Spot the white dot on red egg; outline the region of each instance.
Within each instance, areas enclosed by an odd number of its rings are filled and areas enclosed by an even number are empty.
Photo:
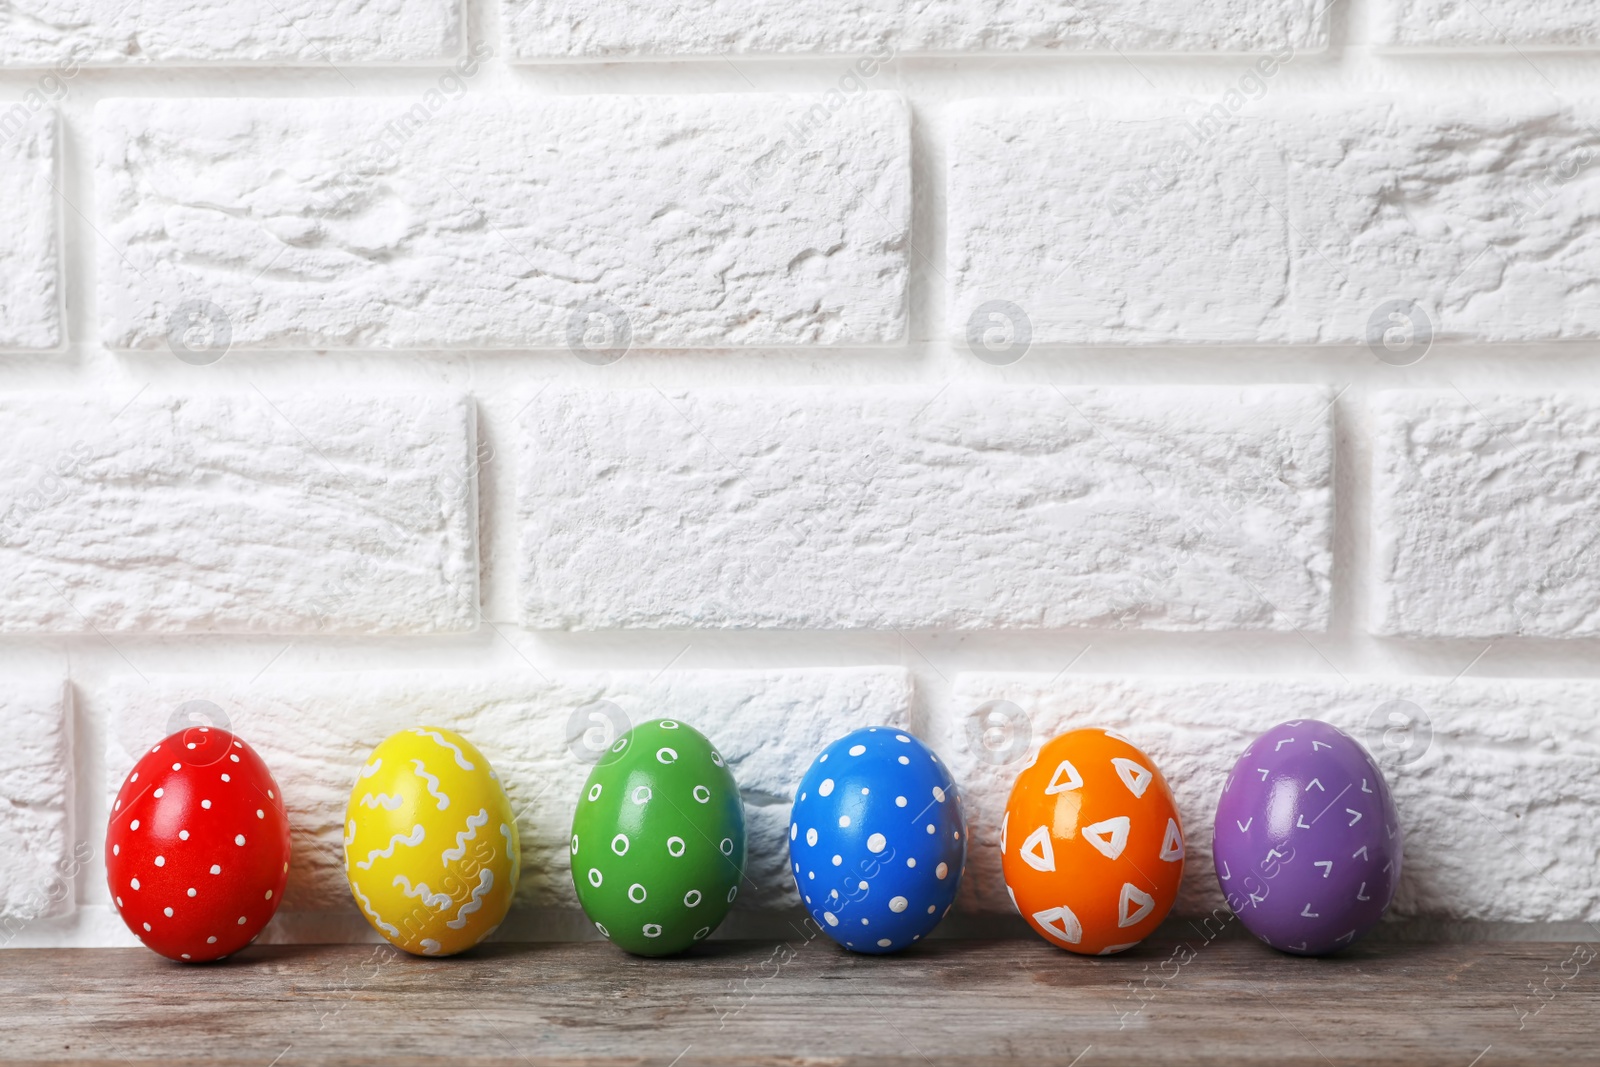
[[[130,777],[129,782],[138,782],[139,774],[136,770]]]
[[[182,765],[180,763],[176,763],[172,764],[172,771],[178,771]]]
[[[151,932],[152,928],[150,924],[147,922],[142,924],[143,928],[146,932]]]
[[[257,809],[256,814],[259,819],[264,819],[264,811],[260,809]]]
[[[245,845],[245,837],[241,834],[235,836],[235,843],[237,846],[241,846]]]
[[[137,892],[141,888],[139,878],[132,878],[130,881],[130,887]]]
[[[196,748],[196,744],[192,742],[186,744],[186,749],[192,750]]]
[[[159,788],[154,791],[154,797],[161,798],[164,794],[164,788]]]
[[[136,831],[139,829],[140,824],[140,820],[134,819],[130,825],[130,829]]]
[[[238,925],[245,925],[247,920],[245,916],[240,916],[237,922]]]
[[[184,960],[191,960],[191,955],[187,953],[183,953],[179,956]]]
[[[119,798],[114,805],[114,810],[120,810],[121,805],[121,801]]]
[[[189,832],[186,830],[180,830],[179,835],[180,840],[188,841],[189,836]]]
[[[265,893],[264,899],[268,900],[272,899],[273,895],[273,890],[268,889]]]
[[[174,911],[170,906],[163,909],[164,915],[169,918],[173,917]]]
[[[221,873],[221,869],[220,865],[213,864],[210,869],[210,874],[214,875],[218,875]]]
[[[187,896],[191,898],[195,897],[197,894],[196,888],[190,887],[187,891]]]
[[[230,775],[223,773],[220,777],[222,782],[227,783],[231,781]]]
[[[115,899],[117,904],[119,908],[123,906],[123,901],[119,894]]]
[[[275,799],[274,791],[270,789],[267,792],[269,799]]]
[[[120,845],[113,844],[113,855],[115,856],[120,855]]]
[[[166,861],[164,855],[159,855],[155,857],[154,864],[158,867],[164,867]]]
[[[233,743],[235,747],[242,747],[242,743],[236,740]]]
[[[232,754],[230,754],[229,758],[231,762],[238,763],[239,761],[239,756]]]
[[[201,808],[208,810],[211,808],[211,801],[208,799],[203,799],[201,803]]]
[[[217,936],[208,936],[206,944],[214,944],[217,940]]]

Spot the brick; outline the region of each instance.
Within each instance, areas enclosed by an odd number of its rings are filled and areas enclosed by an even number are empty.
[[[174,311],[190,301],[208,301],[226,314],[236,348],[557,348],[614,344],[605,319],[627,320],[634,346],[663,348],[896,343],[904,334],[910,197],[909,114],[898,95],[872,92],[830,109],[828,98],[812,95],[462,98],[419,125],[407,117],[406,100],[116,100],[98,105],[97,187],[104,235],[100,263],[103,340],[114,348],[162,348]]]
[[[501,0],[500,9],[516,58],[564,58],[712,56],[731,53],[822,54],[1019,52],[1272,52],[1288,47],[1312,52],[1327,47],[1327,7],[1286,0],[1259,0],[1245,5],[1219,0],[1086,0],[1066,8],[1046,0],[936,0],[932,3],[898,0],[852,5],[847,12],[826,0],[757,0],[735,5],[698,5],[691,11],[646,0],[616,0],[599,19],[587,0]]]
[[[1083,625],[1189,631],[1326,627],[1329,599],[1332,446],[1330,393],[1319,387],[1096,389],[734,389],[671,393],[550,386],[535,396],[520,417],[518,515],[522,539],[522,622],[536,629],[779,627],[788,629],[1061,627]]]
[[[62,343],[59,267],[58,207],[53,185],[56,181],[56,116],[52,110],[31,111],[20,102],[0,112],[0,234],[5,234],[0,243],[0,348],[53,349]]]
[[[1568,391],[1551,393],[1424,391],[1385,391],[1374,398],[1373,633],[1418,637],[1590,637],[1600,634],[1600,554],[1594,533],[1600,526],[1600,394]]]
[[[1600,840],[1591,815],[1600,795],[1600,687],[1595,682],[1424,678],[1136,678],[975,673],[958,676],[950,706],[936,714],[930,733],[963,787],[974,843],[962,905],[994,911],[1009,911],[998,859],[999,827],[1012,780],[1024,764],[989,762],[1010,749],[996,745],[981,759],[969,722],[988,701],[1009,700],[1023,711],[1033,747],[1066,730],[1089,726],[1117,729],[1153,757],[1173,791],[1184,823],[1187,865],[1176,911],[1193,915],[1222,906],[1210,850],[1211,828],[1220,792],[1233,763],[1256,735],[1281,721],[1320,718],[1348,731],[1372,752],[1390,783],[1406,834],[1404,873],[1391,915],[1459,920],[1521,922],[1594,921],[1600,917],[1600,873],[1593,862]],[[1401,734],[1388,717],[1394,701],[1406,701],[1404,715],[1426,725]]]
[[[245,15],[227,0],[144,0],[134,5],[115,0],[29,0],[26,11],[0,24],[0,66],[54,67],[75,74],[77,66],[231,63],[268,63],[314,65],[434,60],[455,56],[461,47],[462,7],[458,0],[382,0],[376,4],[352,0],[276,0]]]
[[[69,686],[60,678],[36,681],[10,678],[0,688],[0,721],[6,724],[6,743],[0,747],[0,853],[6,860],[0,867],[0,947],[9,942],[33,920],[72,913],[76,903],[74,876],[78,867],[100,846],[76,845],[73,839],[74,778]]]
[[[959,105],[950,138],[949,331],[959,341],[994,320],[980,313],[985,303],[1002,300],[1022,309],[1035,344],[1244,343],[1362,343],[1384,338],[1390,301],[1405,301],[1414,336],[1482,343],[1600,337],[1600,308],[1586,294],[1600,282],[1600,247],[1588,239],[1589,206],[1600,193],[1600,140],[1589,114],[1535,99],[1278,100],[1268,79],[1257,78],[1260,87],[1218,98],[1138,105],[989,100]]]
[[[464,397],[406,398],[334,394],[270,399],[261,393],[161,398],[144,393],[118,406],[51,394],[0,397],[0,592],[0,630],[418,633],[472,629],[477,619],[473,459],[474,409]]]
[[[1376,40],[1381,44],[1399,48],[1600,48],[1600,12],[1590,0],[1386,0],[1378,7]]]
[[[284,906],[291,911],[344,910],[352,907],[342,865],[343,816],[356,771],[379,741],[395,730],[425,722],[461,732],[476,744],[494,766],[518,814],[524,861],[518,906],[577,907],[570,879],[569,837],[573,812],[592,764],[582,736],[602,720],[589,718],[599,701],[611,701],[624,725],[671,715],[706,733],[728,761],[745,801],[749,858],[740,907],[763,909],[799,906],[787,865],[787,818],[795,787],[816,753],[839,736],[867,724],[908,725],[912,686],[907,672],[894,668],[849,668],[834,670],[703,671],[561,673],[547,677],[524,673],[390,673],[272,676],[262,679],[164,676],[114,679],[92,697],[110,725],[106,787],[110,796],[142,750],[164,734],[173,709],[190,700],[209,700],[265,758],[295,815],[293,864]]]

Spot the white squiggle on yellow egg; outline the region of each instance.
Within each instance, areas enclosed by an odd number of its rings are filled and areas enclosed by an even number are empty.
[[[346,830],[346,834],[343,840],[343,845],[347,850],[354,842],[357,832],[357,822],[353,819],[348,822]]]
[[[477,837],[477,828],[484,826],[488,821],[489,816],[486,809],[480,809],[479,814],[467,817],[467,829],[459,832],[455,835],[456,847],[444,851],[441,857],[443,864],[447,867],[453,861],[461,860],[466,855],[465,842],[473,840]]]
[[[361,890],[358,883],[352,880],[350,884],[354,895],[357,899],[365,913],[380,931],[392,937],[399,936],[400,930],[382,919],[373,909],[368,899]]]
[[[438,732],[418,728],[413,730],[415,734],[431,739],[440,745],[450,750],[454,755],[457,766],[466,771],[475,771],[475,765],[466,760],[463,752],[458,746],[442,737]]]
[[[404,802],[404,797],[381,792],[375,795],[369,792],[362,797],[359,803],[363,807],[380,807],[388,811],[397,810]]]
[[[456,918],[445,923],[448,927],[458,930],[464,928],[470,915],[482,907],[483,899],[493,889],[494,879],[492,872],[485,867],[479,870],[479,883],[473,890],[470,900],[463,904]]]
[[[415,825],[410,835],[394,834],[387,848],[380,850],[375,849],[370,851],[366,859],[357,863],[357,867],[364,870],[368,870],[377,858],[393,858],[397,844],[405,844],[412,848],[421,844],[425,839],[425,829],[420,823]]]
[[[440,952],[441,946],[439,942],[433,939],[425,938],[420,943],[425,955],[434,955]]]
[[[438,802],[438,810],[443,811],[448,809],[451,799],[439,789],[440,779],[428,772],[423,761],[413,758],[412,762],[415,774],[424,780],[427,786],[429,794]]]
[[[438,910],[445,908],[450,904],[451,898],[446,894],[433,892],[426,882],[418,883],[414,888],[406,875],[396,875],[392,884],[401,888],[408,898],[419,898],[428,906]]]
[[[370,778],[378,772],[382,766],[382,759],[380,758],[361,769],[360,778],[364,780]]]

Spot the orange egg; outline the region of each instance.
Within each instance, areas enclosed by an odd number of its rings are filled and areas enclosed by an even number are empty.
[[[1079,729],[1059,736],[1043,745],[1034,761],[1019,773],[1008,800],[1001,836],[1003,873],[1013,904],[1034,930],[1050,943],[1079,954],[1108,955],[1132,947],[1155,930],[1175,901],[1185,863],[1181,823],[1165,780],[1150,758],[1120,734],[1100,729]]]

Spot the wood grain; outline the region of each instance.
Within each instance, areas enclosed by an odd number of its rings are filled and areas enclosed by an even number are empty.
[[[178,966],[140,950],[13,950],[0,955],[0,998],[5,1024],[4,1061],[270,1065],[449,1062],[478,1065],[627,1064],[881,1064],[913,1067],[974,1062],[1029,1064],[1416,1064],[1600,1063],[1594,1025],[1600,964],[1591,948],[1557,943],[1373,944],[1322,961],[1286,957],[1242,938],[1150,941],[1117,958],[1078,958],[1034,940],[936,940],[894,957],[858,957],[798,931],[790,942],[708,942],[683,959],[643,960],[598,943],[492,945],[452,960],[413,959],[384,946],[255,947],[220,965]]]

